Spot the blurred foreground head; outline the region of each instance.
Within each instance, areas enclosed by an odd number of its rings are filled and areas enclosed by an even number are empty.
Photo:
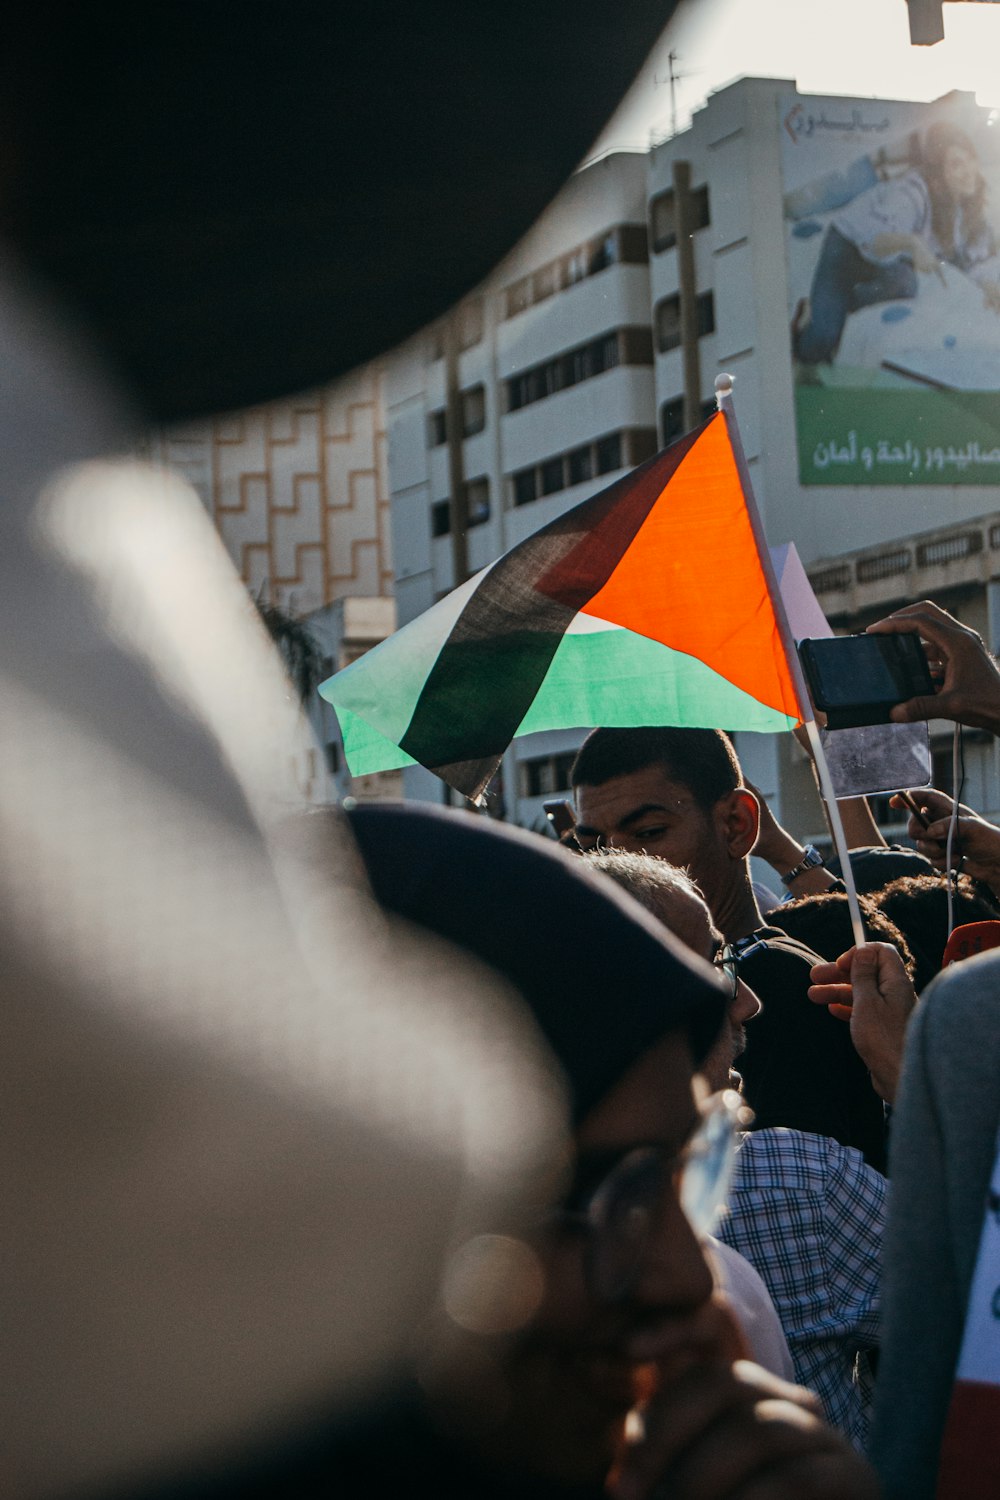
[[[302,801],[290,767],[304,740],[288,689],[196,496],[177,481],[102,459],[133,445],[128,400],[161,421],[266,399],[334,376],[441,314],[511,247],[586,150],[669,15],[669,2],[535,7],[381,6],[363,17],[304,0],[237,11],[229,4],[42,3],[11,16],[0,61],[0,334],[6,366],[0,404],[0,978],[5,1126],[0,1147],[4,1328],[0,1365],[4,1493],[30,1497],[85,1492],[260,1439],[318,1405],[361,1397],[403,1359],[454,1242],[502,1211],[558,1134],[558,1104],[533,1032],[496,979],[393,935],[353,868],[345,830],[330,832],[335,877],[318,877],[271,836],[277,819]]]
[[[12,9],[0,62],[0,133],[3,143],[1,236],[80,321],[148,414],[163,421],[251,404],[325,382],[386,350],[439,316],[486,275],[532,224],[598,136],[669,19],[675,0],[553,0],[541,7],[518,0],[501,6],[448,0],[417,7],[394,0],[363,8],[299,0],[234,8],[229,0],[155,0],[138,8],[121,0],[40,0]]]
[[[375,896],[384,909],[453,942],[497,970],[517,987],[561,1066],[568,1082],[573,1119],[580,1122],[635,1060],[669,1031],[683,1031],[697,1064],[717,1037],[722,1018],[721,994],[711,975],[634,903],[595,878],[585,864],[532,835],[479,818],[416,805],[356,805],[347,816]],[[328,815],[320,813],[309,820],[326,823]]]

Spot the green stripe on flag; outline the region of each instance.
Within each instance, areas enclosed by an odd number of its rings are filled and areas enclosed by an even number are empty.
[[[536,698],[518,728],[519,735],[542,730],[600,726],[621,727],[661,725],[731,729],[771,733],[793,728],[796,720],[759,702],[696,658],[624,629],[616,627],[565,634]]]
[[[344,747],[345,757],[352,775],[357,776],[400,768],[417,763],[395,744],[388,740],[357,714],[339,705],[336,710]]]
[[[474,576],[419,616],[320,685],[318,693],[336,709],[349,768],[354,776],[414,764],[413,758],[399,748],[426,681],[466,601],[476,589],[488,569]]]
[[[517,728],[517,735],[555,729],[657,725],[716,728],[773,733],[794,727],[793,719],[763,704],[694,657],[619,627],[602,628],[577,616],[576,626],[564,635],[533,704]],[[392,637],[384,644],[396,647],[382,672],[371,671],[379,646],[319,689],[337,711],[348,765],[354,776],[394,769],[416,763],[390,736],[395,732],[402,737],[440,640],[440,633],[428,631],[421,639],[408,641],[405,665],[397,660],[400,637]]]

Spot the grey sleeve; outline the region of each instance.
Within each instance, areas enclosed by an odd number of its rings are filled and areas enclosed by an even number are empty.
[[[982,1223],[985,1197],[995,1153],[1000,1085],[1000,953],[993,952],[960,965],[930,985],[910,1027],[890,1146],[890,1205],[884,1252],[883,1336],[870,1453],[884,1483],[887,1500],[932,1500],[936,1486],[938,1456],[964,1324],[964,1314]]]

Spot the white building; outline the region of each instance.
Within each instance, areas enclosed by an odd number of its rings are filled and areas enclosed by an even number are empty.
[[[873,182],[911,169],[905,154],[929,118],[975,122],[972,101],[959,95],[932,106],[868,100],[802,98],[789,80],[744,79],[712,96],[684,132],[642,155],[612,154],[577,174],[528,237],[451,319],[387,358],[384,381],[398,612],[403,624],[470,573],[691,426],[714,406],[714,379],[723,370],[736,376],[735,406],[769,542],[795,541],[829,617],[838,628],[855,628],[908,600],[932,595],[1000,644],[994,569],[1000,576],[1000,499],[993,483],[947,482],[949,474],[878,473],[874,439],[868,469],[834,485],[798,455],[809,413],[840,400],[835,376],[824,367],[801,397],[788,331],[798,284],[805,288],[831,209],[832,178],[842,201],[856,183],[859,162]],[[580,735],[555,732],[519,740],[507,757],[494,809],[528,826],[540,824],[544,797],[565,793],[568,764]],[[791,738],[742,735],[739,748],[747,771],[797,833],[824,836],[810,772]],[[984,808],[1000,811],[995,749],[971,738],[967,792]],[[909,400],[917,376],[891,372],[875,359],[863,409]],[[409,795],[442,800],[442,784],[417,768],[403,776]],[[466,548],[452,525],[467,508]],[[986,331],[1000,352],[1000,320]],[[725,588],[725,559],[718,559],[719,587]]]
[[[387,359],[385,381],[397,602],[401,624],[414,617],[450,588],[459,572],[474,572],[539,527],[654,453],[657,446],[646,217],[647,162],[641,154],[614,154],[574,176],[529,235],[452,318]],[[529,826],[542,821],[542,798],[566,787],[565,773],[580,735],[561,733],[526,737],[507,756],[493,808]],[[417,768],[404,773],[408,794],[442,800],[442,783]],[[462,490],[468,511],[467,553],[456,547],[451,497]],[[448,442],[450,413],[458,439]]]

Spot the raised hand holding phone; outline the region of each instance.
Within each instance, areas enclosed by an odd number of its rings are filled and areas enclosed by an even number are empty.
[[[988,884],[995,893],[1000,893],[1000,828],[984,819],[970,807],[960,803],[953,849],[953,863],[960,859],[963,872]],[[947,862],[946,852],[948,828],[954,802],[951,797],[941,791],[918,789],[915,795],[899,793],[891,799],[891,805],[906,808],[910,813],[908,835],[913,838],[917,849],[939,870],[945,870]]]
[[[900,610],[868,627],[867,634],[880,635],[912,634],[923,639],[930,670],[936,682],[933,690],[897,704],[890,712],[893,722],[909,722],[941,716],[1000,735],[1000,671],[982,639],[976,632],[930,601],[923,601]]]
[[[829,731],[889,722],[894,707],[918,695],[932,694],[934,687],[926,659],[914,632],[882,635],[868,634],[801,639],[798,649],[814,705],[825,713]]]

